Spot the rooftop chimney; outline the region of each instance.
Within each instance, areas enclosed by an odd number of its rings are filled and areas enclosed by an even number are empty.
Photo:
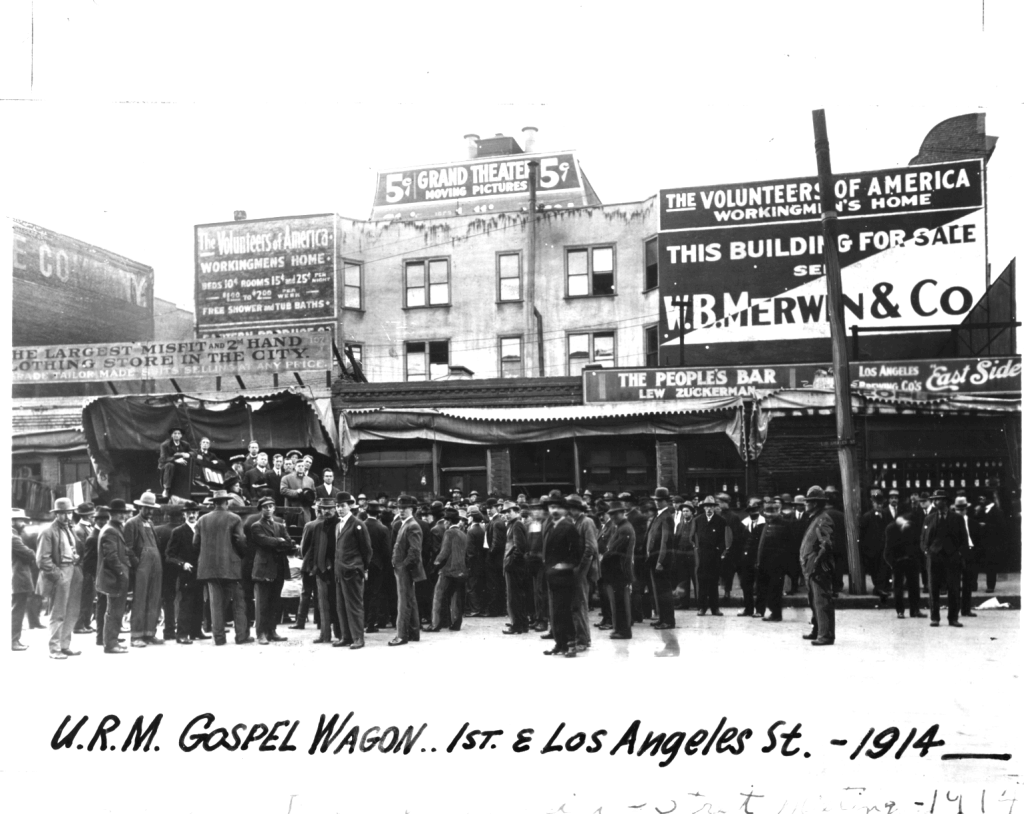
[[[531,126],[526,126],[522,128],[523,138],[523,146],[524,152],[529,153],[534,152],[536,136],[538,128]]]
[[[247,219],[247,214],[245,210],[234,210],[234,221],[243,221]]]
[[[465,135],[464,139],[467,149],[467,155],[470,160],[477,158],[478,144],[479,135],[470,133]]]

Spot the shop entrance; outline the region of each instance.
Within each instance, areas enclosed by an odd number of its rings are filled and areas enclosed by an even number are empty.
[[[536,498],[554,489],[559,489],[566,495],[576,490],[575,455],[572,439],[538,443],[513,445],[510,450],[513,498],[521,492],[529,498]]]

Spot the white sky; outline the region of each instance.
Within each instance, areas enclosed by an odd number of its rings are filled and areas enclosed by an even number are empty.
[[[1019,69],[1019,13],[1011,1],[716,4],[713,11],[677,4],[518,3],[488,14],[481,3],[372,4],[197,2],[149,4],[103,0],[36,1],[33,50],[31,3],[17,0],[0,9],[0,140],[5,146],[4,212],[87,241],[155,267],[157,295],[192,309],[193,224],[230,219],[235,208],[255,217],[334,211],[356,219],[368,217],[377,170],[464,158],[463,133],[519,135],[522,125],[539,126],[539,149],[575,148],[591,182],[606,203],[645,199],[665,187],[812,175],[816,172],[810,111],[825,107],[835,172],[906,165],[931,127],[947,117],[977,110],[988,111],[988,132],[1000,138],[990,169],[990,257],[995,274],[1017,253],[1022,148]]]

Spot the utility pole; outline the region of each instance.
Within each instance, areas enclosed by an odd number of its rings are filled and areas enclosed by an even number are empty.
[[[829,144],[824,110],[820,109],[812,112],[820,196],[826,268],[827,302],[832,344],[838,455],[841,475],[851,594],[861,594],[866,591],[859,553],[860,487],[853,422],[842,286],[837,240],[838,220],[831,167]]]

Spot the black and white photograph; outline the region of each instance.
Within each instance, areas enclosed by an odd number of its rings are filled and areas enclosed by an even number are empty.
[[[0,789],[4,809],[113,813],[390,814],[1010,814],[1021,809],[1021,364],[1016,262],[1024,218],[1024,120],[1018,62],[1022,11],[1010,0],[714,3],[418,2],[12,0],[0,10],[0,199],[12,272],[0,314],[13,365],[0,416],[12,528],[11,621]]]

